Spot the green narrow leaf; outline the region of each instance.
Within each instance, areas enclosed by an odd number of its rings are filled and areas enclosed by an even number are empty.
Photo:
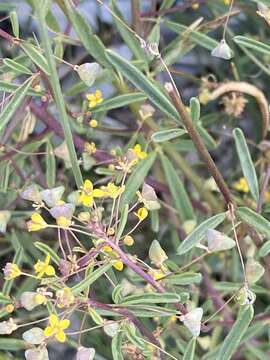
[[[128,216],[129,205],[127,204],[125,204],[121,213],[121,216],[119,224],[117,231],[116,237],[116,241],[118,241],[121,237],[123,233],[124,229],[125,228]]]
[[[150,213],[151,223],[151,227],[153,231],[154,232],[158,233],[159,229],[159,214],[158,210],[152,210]]]
[[[151,139],[153,141],[156,143],[160,143],[174,139],[179,137],[187,133],[186,131],[187,130],[175,128],[177,129],[171,129],[159,131],[152,134]]]
[[[253,227],[259,232],[266,236],[269,240],[270,238],[270,222],[262,216],[254,211],[248,208],[244,207],[238,207],[236,211],[236,215],[242,220],[252,227]]]
[[[106,50],[106,54],[108,59],[113,66],[132,83],[135,87],[139,89],[146,94],[150,101],[155,105],[165,114],[176,121],[176,122],[181,123],[179,115],[172,103],[164,93],[139,70],[132,64],[114,52],[110,50]]]
[[[178,210],[181,220],[184,221],[188,220],[195,219],[195,216],[192,205],[189,198],[184,186],[177,173],[174,167],[167,157],[162,154],[161,156],[161,160],[165,175],[166,181],[168,183],[172,197],[175,208]]]
[[[30,78],[22,84],[14,93],[11,99],[8,103],[4,108],[0,115],[0,133],[8,123],[14,114],[15,112],[21,104],[27,93],[31,85],[33,79],[31,78]]]
[[[60,263],[60,258],[53,249],[49,246],[43,243],[39,242],[35,242],[34,244],[37,249],[38,249],[46,255],[50,254],[52,261],[54,261],[56,265],[59,265]]]
[[[229,333],[226,337],[219,351],[217,358],[220,360],[230,360],[237,349],[241,340],[249,326],[253,318],[254,312],[253,307],[250,305],[242,308],[241,309],[238,316],[236,321],[232,327]]]
[[[135,195],[137,190],[138,190],[143,183],[147,175],[155,161],[156,157],[156,153],[154,152],[149,154],[148,155],[145,159],[144,159],[140,161],[127,180],[124,193],[122,195],[120,205],[122,209],[124,205],[130,203]]]
[[[113,13],[117,16],[113,16],[113,19],[115,23],[117,29],[125,43],[129,48],[134,55],[138,60],[142,60],[147,63],[147,58],[145,53],[140,44],[138,39],[136,38],[132,32],[128,30],[126,26],[124,26],[125,22],[121,13],[116,5],[116,1],[112,0],[111,3],[111,7],[113,11]]]
[[[121,304],[126,305],[142,304],[155,303],[176,303],[181,301],[181,299],[180,295],[173,293],[141,293],[143,294],[130,295],[125,297],[121,302]]]
[[[74,295],[77,295],[92,284],[93,283],[99,278],[112,267],[112,264],[110,262],[101,266],[96,270],[92,272],[79,283],[71,288],[71,290]]]
[[[261,257],[267,256],[269,254],[270,250],[270,240],[269,240],[263,244],[259,250],[258,256]]]
[[[66,109],[65,102],[62,92],[58,75],[56,65],[51,46],[51,42],[47,30],[47,26],[44,18],[42,12],[42,7],[37,5],[37,13],[39,21],[39,26],[40,34],[44,48],[49,70],[50,74],[49,78],[55,100],[56,105],[59,111],[59,116],[61,123],[68,152],[72,167],[72,171],[78,188],[83,185],[83,181],[82,176],[78,160],[77,155],[73,141],[72,133]],[[36,5],[38,0],[35,0]]]
[[[198,123],[200,119],[200,102],[197,97],[192,97],[190,100],[190,110],[192,119],[194,123]]]
[[[244,36],[236,36],[232,39],[234,40],[236,44],[242,45],[243,47],[251,49],[263,54],[269,55],[270,53],[270,46],[268,45],[253,39],[248,38]]]
[[[46,179],[47,185],[50,189],[51,188],[55,186],[56,172],[56,162],[54,153],[53,148],[49,140],[46,145]]]
[[[210,37],[206,35],[201,32],[193,30],[190,28],[184,25],[171,21],[164,21],[164,25],[171,29],[173,31],[181,35],[183,35],[183,38],[189,38],[193,40],[198,45],[203,47],[208,50],[212,50],[216,47],[218,46],[218,42]]]
[[[15,72],[25,74],[32,75],[32,73],[28,68],[13,60],[8,58],[4,58],[6,59],[3,59],[3,63],[10,69]]]
[[[124,334],[122,330],[121,332],[121,326],[118,330],[117,334],[113,337],[111,344],[111,348],[112,352],[113,360],[124,360],[124,358],[122,354],[122,345]]]
[[[244,175],[246,179],[252,195],[255,200],[258,201],[259,195],[259,190],[258,181],[254,165],[252,161],[246,141],[243,133],[241,129],[237,128],[233,132],[234,139],[236,144],[236,147],[242,170]]]
[[[182,285],[182,286],[201,282],[202,276],[200,273],[196,273],[188,272],[187,273],[179,274],[174,274],[167,276],[164,280],[169,284]]]
[[[94,34],[90,26],[85,19],[76,9],[69,0],[64,0],[68,15],[75,31],[80,40],[85,48],[91,56],[97,60],[97,62],[101,64],[109,69],[112,67],[111,66],[107,59],[105,55],[105,48],[103,44],[99,38]]]
[[[4,337],[0,337],[0,349],[2,350],[6,350],[15,351],[27,349],[31,347],[31,345],[25,341],[23,340],[10,338]]]
[[[22,247],[18,247],[18,248],[15,254],[12,262],[20,266],[21,263],[23,258],[23,254],[24,252]],[[10,279],[12,280],[5,280],[2,290],[3,295],[8,296],[10,293],[12,288],[13,282],[14,284],[14,279]]]
[[[19,89],[21,87],[15,84],[9,83],[2,81],[0,81],[0,91],[4,91],[8,93],[12,93]],[[27,93],[27,95],[36,96],[41,97],[43,94],[43,92],[37,92],[30,88]]]
[[[7,304],[11,303],[12,299],[8,296],[7,296],[2,293],[0,293],[0,303],[3,304]]]
[[[4,193],[6,193],[7,192],[10,178],[11,169],[11,165],[9,161],[6,161],[2,163],[2,171],[0,175],[0,191]]]
[[[94,112],[101,112],[110,110],[128,105],[132,103],[143,101],[147,99],[146,95],[142,93],[131,93],[129,94],[125,94],[121,95],[108,99],[104,100],[101,104],[96,107],[95,106]]]
[[[176,0],[163,0],[163,1],[160,7],[160,10],[164,9],[168,9],[174,4]]]
[[[19,23],[16,11],[11,11],[10,13],[10,17],[12,28],[13,33],[16,38],[19,38]]]
[[[20,43],[20,46],[23,50],[36,65],[47,75],[50,75],[48,64],[45,58],[41,53],[42,50],[37,48],[37,47],[29,43],[23,42],[24,43]]]
[[[209,229],[214,229],[220,224],[223,222],[226,216],[225,212],[216,215],[205,221],[198,226],[192,233],[188,235],[180,245],[177,252],[182,255],[183,254],[187,252],[194,247],[204,238],[205,234],[205,232]]]
[[[183,360],[194,360],[195,354],[196,342],[196,338],[192,338],[189,342],[185,351],[183,358]]]
[[[213,138],[208,132],[201,124],[198,124],[197,123],[196,128],[204,143],[208,149],[215,149],[217,147],[217,143],[216,142]]]

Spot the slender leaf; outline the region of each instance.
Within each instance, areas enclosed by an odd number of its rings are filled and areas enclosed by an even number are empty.
[[[98,269],[92,272],[87,276],[79,283],[71,288],[72,293],[75,295],[76,295],[83,291],[93,283],[99,278],[112,267],[112,264],[110,263],[106,263],[98,268]]]
[[[15,91],[11,99],[8,103],[4,108],[0,115],[0,133],[5,127],[8,123],[14,114],[15,112],[21,104],[25,97],[30,87],[32,82],[32,78],[29,78],[28,80]]]
[[[33,45],[29,43],[24,42],[20,44],[20,46],[23,50],[33,62],[35,64],[47,75],[50,75],[48,64],[45,57],[41,54],[42,50]]]
[[[268,45],[253,39],[248,38],[244,36],[235,36],[233,39],[236,43],[245,47],[256,51],[263,54],[269,55],[270,53],[270,46]]]
[[[239,313],[236,321],[232,327],[229,333],[226,337],[219,351],[217,359],[222,360],[230,360],[237,349],[241,340],[249,326],[249,325],[253,318],[254,312],[253,307],[250,305],[242,308]]]
[[[190,99],[190,110],[192,119],[194,123],[198,123],[200,119],[200,102],[198,98],[196,97],[194,97]]]
[[[4,337],[0,337],[0,349],[2,350],[6,350],[15,351],[22,350],[30,348],[30,344],[23,340],[10,338]]]
[[[189,342],[185,351],[183,358],[183,360],[193,360],[195,356],[196,340],[197,340],[196,338],[192,338]]]
[[[111,344],[111,348],[112,352],[113,360],[124,360],[124,358],[122,354],[122,344],[124,335],[123,330],[122,332],[119,328],[117,333],[113,338]]]
[[[110,50],[106,50],[106,54],[108,59],[113,66],[118,70],[137,88],[146,94],[150,101],[155,105],[165,114],[176,121],[176,122],[181,123],[179,115],[175,108],[171,102],[165,94],[138,69],[128,61],[123,58],[116,53]]]
[[[51,143],[48,141],[46,145],[46,179],[47,185],[50,189],[51,188],[55,186],[56,172],[56,162],[55,157]]]
[[[171,129],[159,131],[152,134],[151,139],[153,141],[156,143],[160,143],[174,139],[179,137],[187,133],[186,130],[175,128],[177,129]]]
[[[220,213],[208,219],[199,225],[192,233],[188,235],[180,245],[178,248],[178,254],[183,254],[187,252],[194,247],[204,238],[205,234],[208,229],[213,229],[223,222],[226,216],[226,213]]]
[[[243,173],[246,179],[250,189],[250,191],[253,197],[256,201],[258,201],[259,195],[259,190],[258,181],[254,165],[252,161],[246,141],[243,133],[241,129],[237,128],[233,132],[234,139],[236,144],[237,151]]]
[[[263,244],[259,250],[259,254],[258,252],[259,257],[263,257],[268,255],[270,251],[270,240],[269,240]]]
[[[128,93],[130,94],[125,94],[121,95],[108,99],[104,101],[94,109],[94,112],[101,112],[110,110],[128,105],[132,103],[143,101],[147,99],[146,95],[142,93]]]
[[[185,286],[183,285],[188,285],[201,282],[202,276],[200,273],[196,273],[188,272],[187,273],[179,274],[174,274],[167,276],[164,280],[169,284],[180,285]]]
[[[262,216],[254,211],[248,208],[244,207],[240,207],[236,210],[236,214],[239,218],[252,227],[253,227],[259,232],[266,236],[269,240],[270,238],[270,222]]]
[[[126,305],[143,304],[164,303],[176,303],[181,301],[181,297],[177,294],[173,293],[141,293],[143,294],[138,294],[126,296],[121,303],[121,304]]]
[[[192,205],[189,198],[184,186],[177,173],[174,167],[167,157],[162,154],[161,157],[162,164],[164,171],[166,180],[169,186],[173,201],[174,205],[178,211],[182,221],[194,219],[195,216]]]
[[[3,63],[10,69],[15,72],[25,74],[32,75],[32,73],[26,66],[22,65],[14,60],[8,58],[4,58],[6,59],[3,59]]]
[[[121,237],[123,233],[124,229],[125,228],[128,216],[128,213],[129,207],[127,203],[123,208],[122,213],[121,211],[121,216],[119,224],[117,231],[116,238],[116,240],[119,240]]]

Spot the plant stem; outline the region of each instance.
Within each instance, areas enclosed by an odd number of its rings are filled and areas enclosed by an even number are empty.
[[[75,147],[73,141],[72,134],[65,106],[65,102],[63,97],[61,88],[57,72],[56,65],[51,46],[51,42],[48,34],[46,25],[45,16],[42,12],[42,7],[41,2],[35,0],[35,7],[37,12],[39,24],[40,34],[44,47],[45,51],[45,55],[47,60],[50,73],[49,79],[51,84],[54,95],[55,101],[59,111],[60,119],[62,126],[66,143],[68,150],[73,172],[77,187],[79,188],[83,183],[83,181],[76,153]]]
[[[176,93],[172,84],[168,82],[165,87],[183,122],[191,138],[199,153],[205,162],[208,169],[211,174],[215,180],[217,185],[221,192],[227,205],[234,204],[230,191],[225,182],[223,177],[212,158],[202,140],[199,134],[193,125],[192,120],[184,105],[180,96]]]

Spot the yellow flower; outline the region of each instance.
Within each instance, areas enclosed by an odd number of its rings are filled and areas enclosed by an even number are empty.
[[[195,3],[192,5],[192,9],[196,10],[199,9],[200,5],[199,3]]]
[[[116,261],[114,261],[113,266],[116,270],[121,271],[123,270],[124,266],[122,262],[123,261],[118,260]]]
[[[137,158],[141,160],[146,158],[147,157],[147,153],[144,151],[142,151],[141,146],[140,144],[136,144],[132,149],[132,151],[136,154]]]
[[[55,270],[53,266],[51,265],[49,265],[51,256],[49,255],[47,255],[44,262],[39,260],[38,261],[34,266],[35,271],[37,275],[37,278],[41,278],[45,273],[47,276],[51,276],[55,275]]]
[[[83,204],[85,206],[90,207],[94,204],[93,203],[95,197],[99,198],[104,196],[104,191],[100,189],[94,189],[91,181],[87,179],[85,181],[81,191],[81,194],[79,198],[79,202]]]
[[[113,183],[110,182],[105,188],[105,186],[101,187],[101,189],[104,193],[106,197],[107,196],[113,199],[115,199],[124,192],[125,188],[125,186],[117,186]]]
[[[103,248],[103,252],[104,251],[109,253],[113,251],[112,249],[109,245],[105,245]]]
[[[5,279],[7,280],[11,280],[17,278],[15,277],[19,277],[22,273],[17,264],[13,263],[7,263],[4,268],[3,270]]]
[[[34,296],[34,302],[39,305],[46,305],[47,303],[47,298],[43,295],[44,294],[38,293]]]
[[[234,183],[233,187],[237,190],[242,192],[247,193],[249,192],[249,187],[247,182],[245,178],[243,177],[241,177],[238,182]]]
[[[225,5],[230,5],[231,1],[232,0],[223,0]]]
[[[86,153],[90,155],[95,153],[96,151],[96,146],[94,142],[88,143],[87,141],[84,145],[84,149]]]
[[[134,240],[132,236],[128,235],[126,237],[125,235],[123,242],[124,240],[124,244],[128,246],[132,246],[134,244]]]
[[[87,94],[87,96],[86,97],[89,102],[89,108],[93,108],[97,106],[97,105],[103,101],[102,92],[100,90],[96,90],[95,93]]]
[[[57,225],[60,227],[66,228],[70,226],[72,222],[71,220],[63,216],[61,216],[57,218],[56,221]]]
[[[137,212],[133,212],[135,213],[133,214],[139,218],[139,221],[143,221],[148,215],[148,210],[144,207],[140,207],[142,208],[139,208]]]
[[[66,329],[70,326],[70,320],[67,319],[61,320],[58,319],[57,315],[53,314],[49,316],[49,322],[50,326],[46,327],[44,331],[44,335],[47,337],[49,337],[54,336],[58,341],[63,343],[66,339],[66,335],[64,331]]]
[[[98,125],[98,121],[95,119],[91,119],[89,122],[89,126],[93,128],[96,128]]]
[[[15,308],[13,304],[9,304],[5,306],[5,310],[9,313],[12,313],[13,312]]]
[[[36,212],[32,214],[31,219],[32,220],[27,223],[28,230],[29,232],[34,231],[38,231],[47,227],[47,223],[45,221],[39,213]]]

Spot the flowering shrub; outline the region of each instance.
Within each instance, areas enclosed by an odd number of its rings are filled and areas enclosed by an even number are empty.
[[[270,262],[269,221],[269,105],[266,97],[270,48],[267,44],[267,31],[270,24],[270,4],[268,0],[162,1],[116,1],[93,0],[93,4],[106,15],[97,22],[95,33],[81,8],[88,2],[73,0],[26,0],[34,26],[34,35],[25,28],[15,1],[1,4],[0,33],[2,55],[0,89],[2,96],[0,118],[0,253],[2,266],[0,301],[0,359],[21,358],[42,360],[67,357],[79,360],[104,359],[174,359],[193,360],[266,359],[269,355],[269,314],[268,307]],[[122,6],[131,6],[131,21]],[[64,17],[66,26],[65,30],[59,20]]]

